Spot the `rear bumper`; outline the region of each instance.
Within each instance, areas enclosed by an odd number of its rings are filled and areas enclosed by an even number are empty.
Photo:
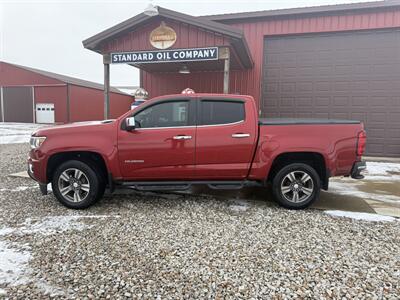
[[[365,177],[360,173],[366,169],[366,162],[364,161],[358,161],[360,162],[355,162],[351,171],[351,177],[355,179],[362,179]]]

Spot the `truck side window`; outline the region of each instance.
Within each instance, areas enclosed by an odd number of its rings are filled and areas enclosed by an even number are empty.
[[[166,102],[154,105],[141,111],[135,115],[135,122],[137,128],[154,128],[171,127],[188,126],[189,102],[187,101],[175,101],[171,102]]]
[[[210,125],[227,124],[242,121],[245,119],[245,110],[243,102],[235,101],[222,101],[206,100],[201,101],[201,125]]]

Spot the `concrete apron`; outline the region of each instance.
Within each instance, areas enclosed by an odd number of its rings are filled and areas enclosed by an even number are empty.
[[[357,196],[358,192],[353,192],[347,193],[345,190],[340,192],[336,191],[321,191],[320,198],[310,208],[322,210],[338,210],[356,212],[374,213],[387,216],[400,217],[400,201],[382,201],[381,196],[389,196],[400,197],[400,193],[399,182],[395,181],[391,182],[371,181],[358,181],[347,178],[332,178],[331,183],[344,183],[357,186],[361,194]],[[245,200],[249,201],[274,203],[271,188],[244,188],[240,190],[215,190],[211,189],[206,186],[198,186],[192,188],[189,192],[195,194],[201,194],[212,195],[223,199],[238,200]]]
[[[391,216],[400,218],[400,201],[382,201],[381,197],[389,196],[400,197],[400,183],[397,181],[391,181],[387,182],[381,181],[360,181],[347,178],[331,178],[331,184],[346,184],[352,186],[356,186],[361,194],[354,192],[347,193],[345,189],[341,191],[321,191],[320,198],[310,207],[321,210],[338,210],[356,212],[375,213],[383,215]],[[268,204],[274,204],[271,188],[244,188],[240,190],[215,190],[211,189],[206,186],[196,186],[183,193],[202,195],[211,195],[222,199],[231,200],[245,200],[259,202],[269,202]],[[18,177],[29,178],[28,173],[25,171],[9,175],[13,177]]]

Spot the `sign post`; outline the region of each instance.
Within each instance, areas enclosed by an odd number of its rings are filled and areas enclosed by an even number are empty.
[[[110,118],[110,56],[108,55],[104,55],[103,57],[104,71],[104,118],[105,120]]]
[[[230,67],[230,51],[228,47],[225,47],[221,49],[220,53],[219,58],[224,60],[224,72],[223,89],[223,93],[228,94],[229,92],[229,87]]]

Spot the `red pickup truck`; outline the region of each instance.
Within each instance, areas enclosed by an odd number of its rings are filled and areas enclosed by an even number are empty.
[[[47,194],[47,184],[51,182],[54,194],[61,203],[70,208],[86,208],[102,197],[107,186],[111,192],[118,186],[128,186],[141,190],[185,190],[196,184],[205,184],[214,189],[235,189],[247,186],[265,186],[272,183],[273,193],[278,203],[287,208],[296,209],[305,208],[318,198],[320,189],[328,189],[329,178],[333,176],[350,176],[357,179],[363,178],[360,173],[366,166],[361,159],[366,144],[366,135],[361,122],[348,120],[288,119],[259,119],[254,99],[250,96],[219,94],[183,94],[157,97],[130,111],[115,120],[76,123],[40,129],[33,134],[30,142],[31,148],[28,161],[28,174],[37,181],[43,194]]]

